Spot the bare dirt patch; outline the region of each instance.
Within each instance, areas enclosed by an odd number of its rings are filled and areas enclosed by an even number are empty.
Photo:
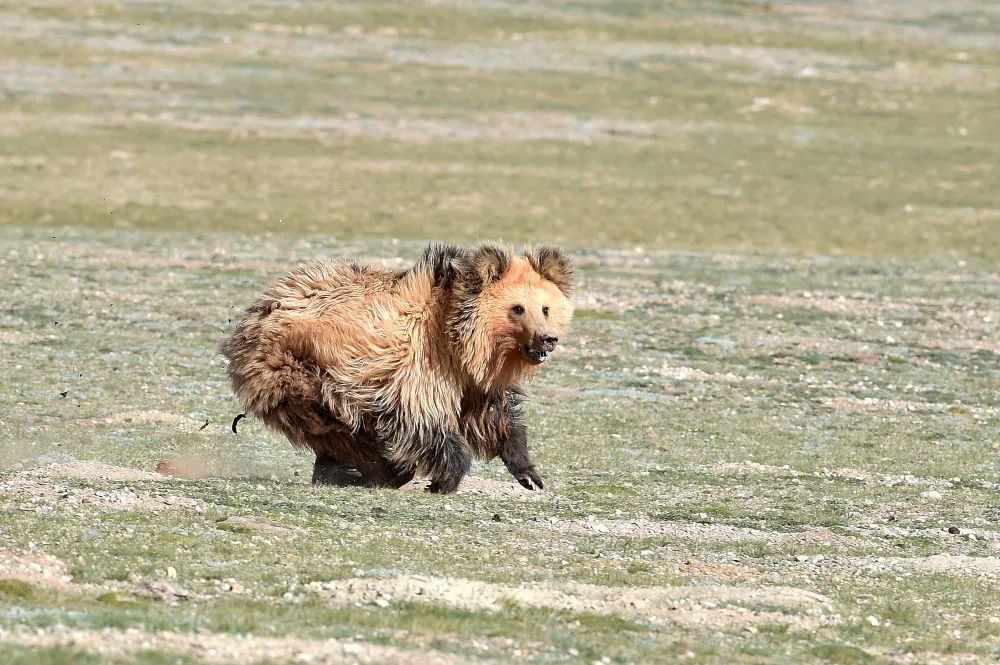
[[[706,577],[716,579],[748,581],[759,579],[762,573],[743,565],[694,560],[686,560],[677,567],[677,573],[699,577]]]
[[[857,565],[864,568],[878,570],[907,571],[918,573],[940,573],[949,575],[970,576],[995,580],[1000,577],[1000,558],[994,557],[976,557],[960,555],[938,554],[924,557],[885,557],[862,559],[857,559]]]
[[[741,587],[725,585],[688,587],[606,587],[583,584],[567,584],[535,583],[516,586],[495,584],[466,579],[416,576],[400,576],[381,578],[359,578],[325,583],[313,582],[305,588],[323,595],[338,603],[385,606],[395,602],[423,602],[453,606],[468,610],[495,612],[510,604],[572,612],[622,616],[656,625],[675,624],[721,629],[728,629],[766,623],[792,625],[798,628],[816,627],[830,619],[825,614],[832,611],[829,599],[821,595],[789,587]],[[789,611],[762,610],[761,607],[780,608]]]
[[[142,651],[185,655],[213,663],[287,662],[323,664],[392,662],[407,665],[456,665],[472,662],[460,657],[431,650],[409,651],[392,647],[349,641],[290,638],[269,638],[250,636],[203,633],[147,632],[136,629],[95,631],[87,630],[56,629],[42,632],[19,630],[9,632],[0,630],[0,641],[30,647],[66,647],[116,658]]]
[[[718,462],[703,468],[710,472],[723,474],[728,473],[745,474],[766,475],[784,477],[795,477],[800,475],[800,473],[786,465],[780,467],[773,465],[759,463],[748,460],[737,462]]]
[[[0,579],[16,579],[38,587],[62,589],[69,589],[72,585],[72,578],[68,571],[66,564],[54,556],[38,551],[11,549],[0,549]]]
[[[916,538],[933,541],[941,545],[952,545],[961,542],[956,536],[970,540],[974,539],[988,543],[991,548],[1000,549],[1000,532],[981,528],[961,528],[959,534],[950,533],[945,528],[911,527],[880,523],[874,523],[862,526],[846,527],[861,537],[867,539],[878,538],[883,539]],[[944,497],[939,498],[922,499],[926,501],[941,501]]]
[[[680,382],[694,381],[759,386],[777,385],[778,381],[755,375],[742,376],[731,372],[725,373],[706,372],[702,370],[685,366],[672,366],[664,362],[661,367],[656,371],[659,375],[667,379]]]
[[[190,480],[210,478],[221,471],[216,463],[204,458],[193,457],[177,457],[160,460],[156,467],[156,473],[177,478]]]
[[[40,335],[33,333],[27,333],[19,331],[9,330],[2,330],[0,333],[0,342],[7,344],[27,344],[41,339]]]
[[[75,461],[63,463],[55,463],[29,470],[20,475],[27,477],[38,478],[71,478],[85,480],[100,480],[124,482],[145,481],[162,481],[166,479],[161,475],[151,472],[125,467],[116,466],[90,461]]]
[[[892,399],[866,398],[859,398],[844,396],[840,396],[824,400],[823,404],[834,409],[847,410],[883,411],[898,412],[945,412],[948,408],[947,404],[934,404],[918,401]]]
[[[219,526],[241,529],[247,529],[251,531],[270,535],[274,535],[287,537],[291,537],[307,533],[302,527],[282,525],[268,519],[257,517],[248,517],[234,516],[227,519],[219,524]]]
[[[0,493],[24,499],[21,509],[39,512],[56,509],[69,510],[86,505],[119,510],[146,510],[155,512],[161,510],[186,509],[202,512],[205,507],[203,502],[197,499],[171,494],[162,494],[132,488],[124,483],[148,481],[169,481],[168,477],[156,473],[123,467],[112,466],[94,462],[71,462],[53,464],[25,471],[0,480]],[[71,487],[57,481],[61,479],[110,482],[116,484],[109,487]]]
[[[538,501],[545,500],[548,495],[543,491],[532,491],[524,489],[512,477],[510,482],[494,480],[475,476],[465,476],[458,490],[458,494],[483,494],[494,498],[513,499],[527,501]],[[410,491],[424,491],[429,481],[425,478],[417,478],[401,488]]]

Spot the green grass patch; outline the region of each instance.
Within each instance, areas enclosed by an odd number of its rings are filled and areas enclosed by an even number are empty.
[[[851,665],[880,662],[875,658],[859,647],[848,645],[832,643],[818,645],[812,649],[812,654],[826,662],[835,665]]]
[[[28,600],[34,597],[35,593],[35,587],[29,583],[18,579],[0,579],[0,595],[9,600]]]

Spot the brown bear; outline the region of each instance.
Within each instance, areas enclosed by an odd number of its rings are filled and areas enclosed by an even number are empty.
[[[432,243],[409,269],[393,270],[368,265],[319,262],[306,265],[280,279],[248,309],[233,335],[221,345],[234,391],[246,411],[317,455],[312,482],[400,487],[418,474],[430,476],[430,492],[455,492],[474,458],[501,458],[512,475],[528,490],[544,486],[529,456],[522,406],[523,385],[549,356],[571,321],[574,271],[571,259],[555,247],[539,247],[517,256],[506,246],[487,243],[472,249]]]

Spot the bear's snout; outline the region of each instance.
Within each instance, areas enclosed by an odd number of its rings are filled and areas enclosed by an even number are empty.
[[[530,344],[524,345],[523,349],[524,353],[532,362],[537,363],[544,362],[547,358],[549,353],[553,351],[558,341],[558,337],[550,333],[540,333],[534,335]]]

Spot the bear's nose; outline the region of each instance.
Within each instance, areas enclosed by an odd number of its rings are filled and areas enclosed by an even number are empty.
[[[559,341],[557,337],[550,334],[543,334],[541,338],[543,343],[547,345],[555,345]]]

